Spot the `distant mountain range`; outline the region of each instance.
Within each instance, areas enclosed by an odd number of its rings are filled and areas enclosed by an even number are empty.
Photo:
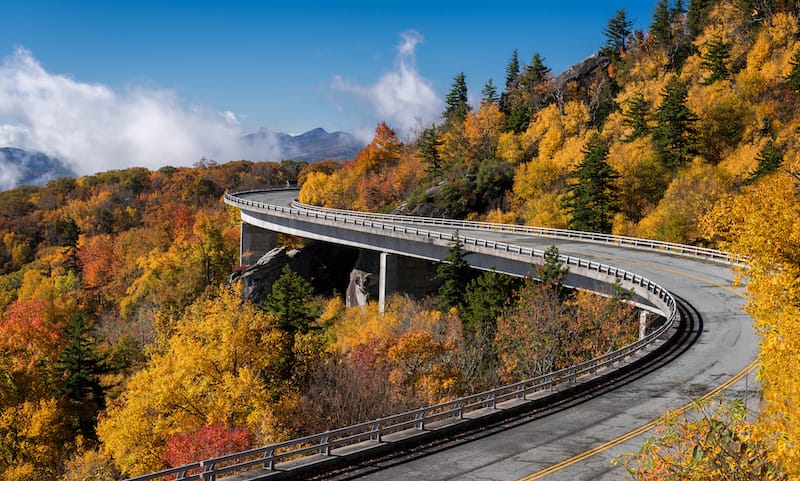
[[[12,147],[2,147],[0,151],[0,190],[6,190],[21,185],[43,185],[48,181],[56,178],[76,175],[70,168],[58,159],[39,152],[34,152]]]
[[[263,129],[243,137],[241,140],[257,151],[260,145],[278,146],[269,150],[281,152],[279,158],[265,160],[278,161],[284,159],[300,161],[315,162],[331,158],[340,160],[351,159],[366,145],[351,134],[339,131],[330,133],[321,128],[316,128],[299,135],[292,135]],[[70,167],[59,159],[40,152],[29,151],[13,147],[1,147],[0,152],[0,191],[14,188],[21,185],[44,185],[50,180],[61,177],[77,175]]]
[[[332,158],[342,160],[351,159],[366,145],[351,134],[339,131],[330,133],[321,128],[316,128],[298,135],[291,135],[284,133],[270,131],[262,128],[258,132],[244,136],[244,140],[253,146],[263,142],[273,142],[277,143],[282,159],[289,159],[299,161],[315,162]]]

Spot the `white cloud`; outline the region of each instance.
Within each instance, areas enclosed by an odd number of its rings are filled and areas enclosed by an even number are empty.
[[[26,49],[20,47],[0,65],[0,146],[12,146],[30,150],[37,150],[64,160],[80,175],[136,165],[154,169],[166,165],[190,165],[204,156],[221,162],[238,158],[278,160],[280,156],[276,146],[268,141],[254,146],[241,141],[242,131],[236,115],[231,112],[217,112],[201,108],[186,108],[173,91],[149,87],[134,87],[119,93],[106,86],[79,82],[68,77],[47,72]]]
[[[421,76],[416,66],[415,51],[417,45],[423,41],[422,35],[415,31],[408,31],[401,34],[402,41],[397,47],[397,55],[394,69],[381,76],[373,85],[365,86],[355,85],[338,76],[334,77],[332,88],[353,94],[366,100],[371,106],[379,120],[385,121],[392,127],[407,135],[420,127],[431,123],[439,118],[443,103],[436,94],[430,82]]]

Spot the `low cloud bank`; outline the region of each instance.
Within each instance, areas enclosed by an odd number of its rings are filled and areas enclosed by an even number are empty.
[[[280,152],[274,139],[266,138],[256,143],[243,141],[241,127],[233,112],[217,112],[202,108],[184,106],[172,90],[138,86],[119,93],[104,85],[79,82],[68,77],[47,72],[26,49],[19,47],[0,65],[0,147],[11,146],[33,151],[39,151],[62,160],[78,175],[133,166],[140,166],[155,169],[165,165],[190,165],[204,157],[222,161],[244,158],[255,160],[279,160]],[[4,169],[3,183],[13,182],[14,171]]]

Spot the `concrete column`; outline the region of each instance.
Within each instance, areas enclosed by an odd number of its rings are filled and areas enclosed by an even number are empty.
[[[646,334],[648,311],[644,310],[640,310],[639,327],[639,340],[643,339],[646,335]]]
[[[397,267],[397,256],[384,252],[380,252],[380,259],[379,284],[379,312],[384,314],[385,308],[386,300],[389,295],[396,291],[398,270]]]
[[[241,223],[240,250],[240,264],[245,265],[250,265],[254,264],[265,254],[277,246],[277,233],[243,222]]]

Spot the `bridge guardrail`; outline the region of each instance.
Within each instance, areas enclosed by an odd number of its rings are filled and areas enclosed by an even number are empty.
[[[680,255],[691,256],[732,265],[746,265],[746,259],[720,250],[641,238],[563,229],[549,228],[511,224],[504,224],[479,221],[470,221],[430,217],[372,213],[347,210],[326,208],[302,203],[296,200],[292,202],[292,207],[299,209],[330,212],[351,216],[411,224],[437,225],[449,227],[530,234],[541,237],[618,245],[635,248],[662,251]]]
[[[515,399],[524,399],[533,394],[555,389],[561,385],[577,383],[580,377],[594,374],[601,369],[608,368],[647,348],[671,329],[678,318],[677,304],[673,296],[658,284],[629,271],[571,256],[560,255],[560,260],[567,265],[589,269],[630,283],[651,294],[651,300],[659,304],[667,320],[660,327],[643,338],[622,348],[575,365],[536,377],[442,403],[362,423],[210,459],[133,478],[126,481],[147,481],[169,476],[176,480],[194,480],[213,481],[219,475],[261,467],[267,470],[274,470],[277,463],[312,453],[330,457],[332,449],[369,441],[380,444],[384,436],[406,430],[425,432],[426,424],[446,420],[458,420],[473,412],[486,408],[495,409],[499,403]],[[225,193],[225,202],[230,205],[249,207],[258,211],[282,215],[316,218],[448,241],[456,240],[452,234],[384,223],[362,216],[351,216],[344,211],[334,212],[312,209],[307,210],[261,203],[241,198],[235,195],[250,192],[266,192],[261,190]],[[459,236],[463,243],[527,256],[543,258],[544,251],[501,242],[463,236]]]

